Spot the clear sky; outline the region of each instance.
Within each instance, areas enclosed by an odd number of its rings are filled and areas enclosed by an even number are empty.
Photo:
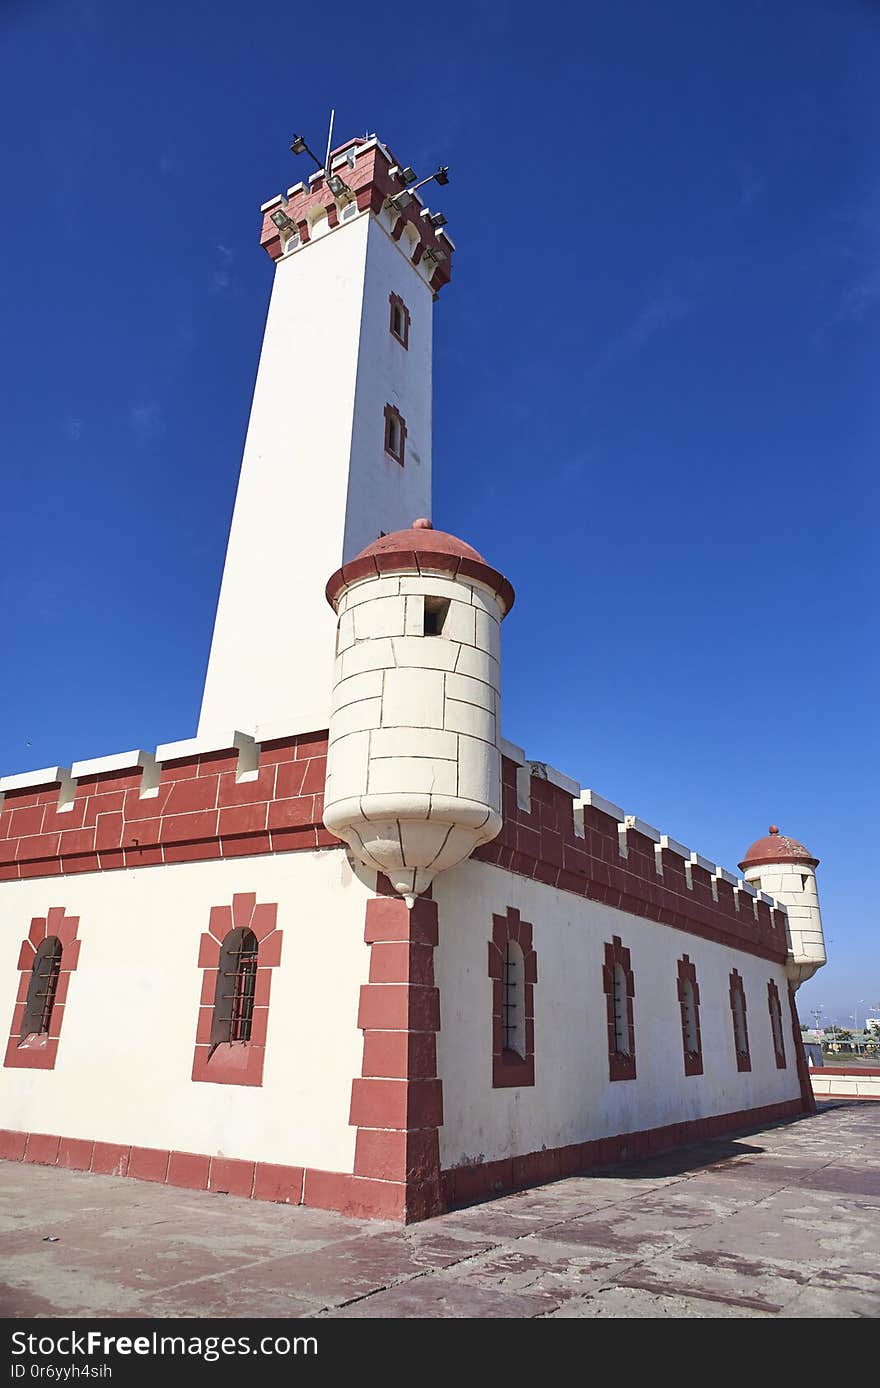
[[[505,628],[505,736],[729,869],[772,820],[816,854],[830,963],[799,995],[800,1011],[843,1020],[880,1002],[877,890],[877,492],[880,271],[880,5],[846,0],[646,0],[527,3],[300,5],[239,0],[2,0],[2,175],[2,690],[0,769],[13,772],[193,735],[273,267],[258,245],[259,205],[306,172],[287,148],[295,128],[320,149],[333,105],[338,139],[374,130],[422,174],[449,162],[452,183],[433,196],[458,247],[453,282],[437,302],[435,340],[435,524],[463,535],[512,578],[519,601]]]

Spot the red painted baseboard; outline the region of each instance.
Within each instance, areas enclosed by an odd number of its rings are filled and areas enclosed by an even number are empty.
[[[173,1186],[336,1211],[353,1217],[415,1222],[438,1212],[430,1191],[421,1203],[418,1188],[404,1183],[307,1168],[23,1132],[0,1130],[0,1159],[139,1179]],[[682,1146],[804,1115],[801,1099],[504,1159],[449,1169],[441,1174],[444,1208],[629,1160],[640,1159]]]

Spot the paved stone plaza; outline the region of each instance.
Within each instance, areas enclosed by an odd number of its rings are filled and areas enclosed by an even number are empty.
[[[880,1317],[880,1103],[820,1102],[819,1115],[594,1175],[571,1178],[405,1228],[385,1223],[363,1223],[333,1214],[31,1165],[0,1163],[0,1313],[9,1317],[85,1316],[344,1317]]]

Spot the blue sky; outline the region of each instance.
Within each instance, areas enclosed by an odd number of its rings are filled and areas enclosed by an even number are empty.
[[[5,73],[0,99],[3,130],[3,563],[0,574],[5,672],[0,767],[11,772],[190,735],[194,730],[272,270],[258,243],[258,204],[303,175],[287,146],[296,127],[320,147],[332,104],[339,139],[373,129],[420,172],[449,162],[453,181],[438,197],[458,246],[453,282],[437,304],[435,339],[435,524],[465,536],[513,579],[519,599],[505,630],[505,735],[728,868],[773,820],[816,853],[831,963],[799,993],[800,1010],[842,1019],[880,1000],[877,912],[876,537],[880,296],[880,8],[844,0],[668,1],[453,4],[412,11],[385,3],[308,8],[274,0],[136,4],[133,0],[7,0],[0,11]]]

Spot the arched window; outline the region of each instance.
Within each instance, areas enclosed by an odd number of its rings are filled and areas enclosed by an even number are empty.
[[[20,1034],[22,1040],[28,1036],[48,1034],[60,974],[62,947],[60,940],[54,936],[48,936],[42,941],[35,954]]]
[[[702,1049],[699,1008],[700,999],[695,966],[686,954],[679,959],[677,985],[680,1006],[684,1068],[686,1076],[703,1074]]]
[[[518,908],[508,907],[504,915],[494,914],[488,953],[488,970],[492,991],[492,1088],[531,1086],[535,1085],[535,987],[537,983],[537,957],[533,944],[531,923],[522,920]]]
[[[610,944],[606,942],[604,950],[603,986],[606,997],[609,1076],[611,1080],[636,1079],[636,1066],[633,1001],[634,995],[634,982],[629,950],[623,946],[620,937],[614,936]]]
[[[786,1068],[786,1063],[781,1004],[776,984],[771,979],[768,983],[768,1004],[771,1023],[771,1028],[777,1068]]]
[[[232,1042],[245,1042],[250,1040],[254,1006],[257,969],[258,941],[250,929],[240,928],[227,933],[221,947],[211,1031],[211,1044],[216,1045]]]
[[[503,1019],[503,1043],[505,1051],[511,1051],[521,1058],[525,1058],[524,993],[524,956],[520,945],[515,940],[508,940],[504,954],[502,983],[503,987],[502,1015]]]
[[[730,990],[729,994],[733,1026],[733,1032],[738,1071],[750,1071],[751,1067],[746,1012],[746,1002],[742,978],[735,968],[730,975]]]
[[[615,963],[613,973],[614,1043],[617,1054],[624,1056],[629,1055],[629,1040],[627,1014],[627,1000],[626,975],[621,963]]]

